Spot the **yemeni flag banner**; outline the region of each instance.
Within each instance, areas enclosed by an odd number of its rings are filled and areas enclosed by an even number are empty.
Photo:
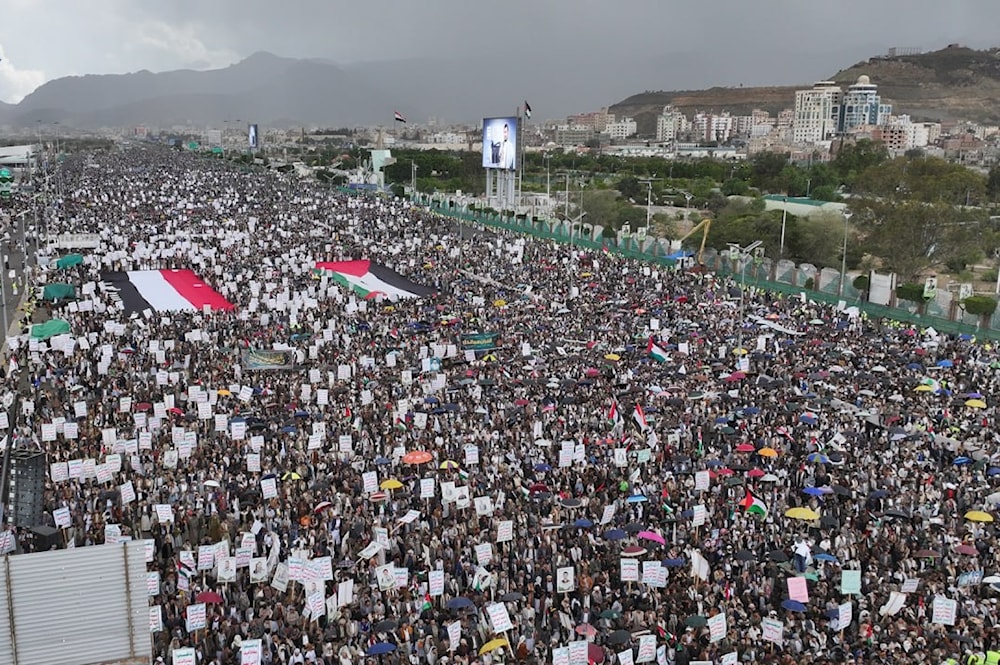
[[[426,297],[434,293],[435,289],[418,284],[406,278],[385,266],[365,260],[335,262],[320,262],[315,265],[316,270],[329,275],[341,285],[352,290],[362,298],[369,299],[381,296],[391,300]]]
[[[152,270],[146,271],[112,272],[102,274],[101,278],[112,292],[116,292],[126,312],[141,312],[148,309],[157,312],[180,311],[202,311],[206,305],[213,311],[228,311],[234,309],[233,305],[190,270]]]

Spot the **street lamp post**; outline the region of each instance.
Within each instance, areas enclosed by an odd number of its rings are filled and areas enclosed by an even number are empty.
[[[745,321],[745,269],[753,251],[762,245],[762,242],[758,240],[745,247],[729,242],[731,261],[741,261],[740,269],[741,275],[739,323],[738,338],[737,342],[738,348],[742,348],[743,344],[743,329]]]
[[[853,213],[847,210],[843,212],[844,221],[845,221],[843,242],[842,255],[842,261],[840,281],[838,291],[838,297],[843,297],[844,289],[844,284],[846,277],[846,258],[849,224],[849,220]]]
[[[787,197],[784,197],[784,203],[782,215],[781,233],[780,237],[779,260],[782,260],[784,255],[785,238],[787,215]]]

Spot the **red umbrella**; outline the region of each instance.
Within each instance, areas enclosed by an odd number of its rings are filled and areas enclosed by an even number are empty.
[[[319,513],[328,508],[332,506],[332,503],[328,501],[322,501],[314,507],[314,513]]]
[[[748,470],[747,475],[752,478],[757,478],[761,477],[765,475],[764,471],[758,468],[755,468]]]
[[[431,461],[433,458],[432,454],[426,451],[419,450],[409,452],[402,456],[402,460],[404,464],[415,465],[423,464]]]
[[[736,452],[754,452],[756,449],[754,445],[747,443],[742,443],[736,446]]]
[[[974,556],[978,555],[978,551],[973,545],[967,544],[961,544],[954,549],[957,553],[969,556]]]
[[[593,625],[586,623],[580,625],[575,628],[575,632],[579,635],[587,637],[591,637],[596,636],[598,632],[596,628]]]
[[[596,665],[605,661],[605,653],[602,647],[593,643],[588,643],[588,661],[589,665]]]
[[[535,483],[529,487],[531,492],[543,492],[548,491],[549,488],[545,484],[541,483]]]
[[[169,413],[176,415],[182,415],[184,411],[177,407],[173,407],[168,410]]]
[[[133,409],[136,412],[144,412],[149,411],[152,407],[151,403],[145,402],[141,402],[134,404]]]
[[[222,604],[223,602],[221,595],[213,591],[203,591],[197,595],[195,599],[197,603]]]
[[[644,548],[639,546],[632,545],[634,546],[629,546],[623,549],[622,556],[633,557],[640,556],[646,553],[648,551]]]

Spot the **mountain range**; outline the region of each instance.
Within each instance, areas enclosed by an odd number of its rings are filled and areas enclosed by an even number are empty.
[[[15,105],[0,103],[0,126],[33,127],[38,123],[57,123],[76,128],[189,125],[222,128],[225,121],[282,127],[307,126],[337,127],[391,124],[394,109],[419,122],[433,115],[447,122],[475,123],[483,116],[512,114],[528,98],[538,119],[607,106],[608,100],[623,99],[610,108],[616,115],[636,117],[641,135],[655,132],[655,119],[664,105],[672,103],[686,113],[729,111],[743,115],[758,107],[775,113],[794,104],[794,90],[810,85],[693,89],[700,81],[730,81],[731,62],[708,53],[667,54],[638,61],[612,61],[596,53],[591,60],[561,63],[556,56],[542,63],[526,54],[510,53],[501,60],[485,55],[446,59],[417,59],[342,65],[319,59],[293,59],[260,52],[226,68],[204,71],[185,70],[65,77],[49,81]],[[921,55],[892,58],[874,58],[838,72],[831,79],[847,85],[860,74],[868,74],[897,113],[909,113],[918,119],[963,119],[1000,123],[1000,62],[997,50],[979,51],[957,47]],[[830,54],[796,55],[793,70],[787,53],[766,53],[759,81],[784,71],[822,70]],[[666,82],[692,86],[692,90],[633,93],[635,81]]]

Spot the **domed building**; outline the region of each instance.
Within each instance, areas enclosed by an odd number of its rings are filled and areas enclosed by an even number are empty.
[[[848,89],[843,95],[841,102],[841,116],[840,131],[845,133],[863,126],[883,126],[887,124],[892,111],[891,105],[881,103],[881,98],[877,89],[877,85],[872,83],[867,75],[861,75]]]

